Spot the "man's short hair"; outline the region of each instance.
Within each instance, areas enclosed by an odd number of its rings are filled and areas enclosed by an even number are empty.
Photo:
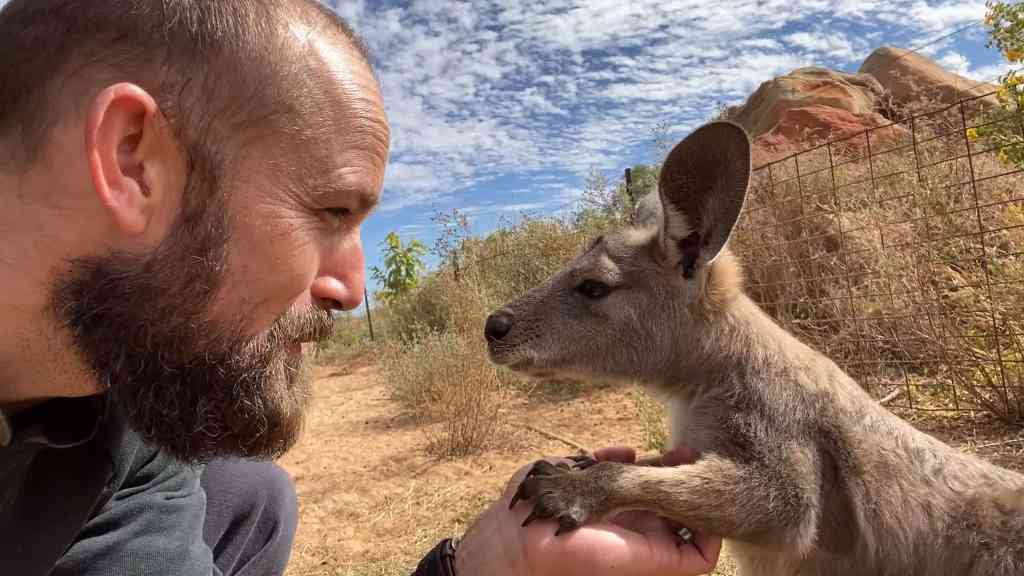
[[[0,12],[0,169],[29,166],[44,148],[49,131],[67,114],[84,114],[86,105],[106,86],[123,81],[138,84],[152,94],[187,151],[207,143],[225,144],[244,128],[265,125],[290,112],[303,113],[301,91],[318,72],[304,70],[288,27],[297,22],[318,33],[335,34],[370,63],[364,44],[340,17],[314,0],[12,0]]]

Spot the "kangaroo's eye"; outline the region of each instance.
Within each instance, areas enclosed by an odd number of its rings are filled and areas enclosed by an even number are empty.
[[[611,292],[611,287],[601,282],[594,280],[585,280],[576,287],[576,289],[579,293],[588,298],[594,300],[603,298]]]

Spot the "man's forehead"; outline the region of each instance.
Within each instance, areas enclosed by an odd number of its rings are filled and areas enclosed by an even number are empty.
[[[267,141],[272,148],[253,152],[258,155],[269,154],[268,162],[275,166],[279,177],[295,192],[307,198],[322,198],[325,204],[343,199],[352,208],[370,209],[378,202],[390,145],[390,133],[378,82],[361,51],[344,35],[315,21],[299,18],[291,21],[285,39],[290,45],[280,57],[290,59],[294,65],[283,68],[287,89],[283,92],[289,101],[287,118],[281,118]]]
[[[334,30],[329,30],[319,26],[312,26],[307,22],[290,22],[289,31],[300,59],[308,61],[305,68],[315,74],[321,71],[316,69],[318,65],[337,82],[363,84],[367,78],[373,86],[379,101],[379,84],[365,53],[353,40]],[[309,61],[313,61],[312,65],[308,65]]]

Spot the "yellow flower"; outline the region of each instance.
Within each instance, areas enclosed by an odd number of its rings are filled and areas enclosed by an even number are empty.
[[[1006,102],[1008,98],[1008,91],[1006,86],[1001,86],[997,91],[997,96],[998,100],[1002,103]]]
[[[969,128],[965,131],[967,136],[970,141],[977,141],[978,137],[978,133],[976,128]]]
[[[1011,62],[1016,62],[1021,60],[1024,55],[1019,51],[1007,49],[1005,53],[1005,57]]]

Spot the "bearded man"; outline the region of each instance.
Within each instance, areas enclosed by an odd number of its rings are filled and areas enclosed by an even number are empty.
[[[353,31],[332,11],[311,0],[11,0],[0,11],[0,326],[0,570],[9,575],[267,575],[284,573],[298,519],[295,491],[287,475],[271,461],[295,443],[310,394],[301,368],[303,343],[321,340],[331,333],[332,311],[357,308],[363,292],[363,256],[358,229],[380,198],[389,147],[389,127],[367,50]],[[550,523],[520,528],[527,506],[508,507],[508,491],[477,522],[457,547],[447,538],[417,568],[420,574],[608,574],[628,564],[632,574],[694,574],[711,569],[717,555],[718,539],[706,538],[702,548],[681,544],[651,518],[623,520],[582,530],[572,538],[554,539]],[[604,456],[629,460],[631,452],[609,451]]]

